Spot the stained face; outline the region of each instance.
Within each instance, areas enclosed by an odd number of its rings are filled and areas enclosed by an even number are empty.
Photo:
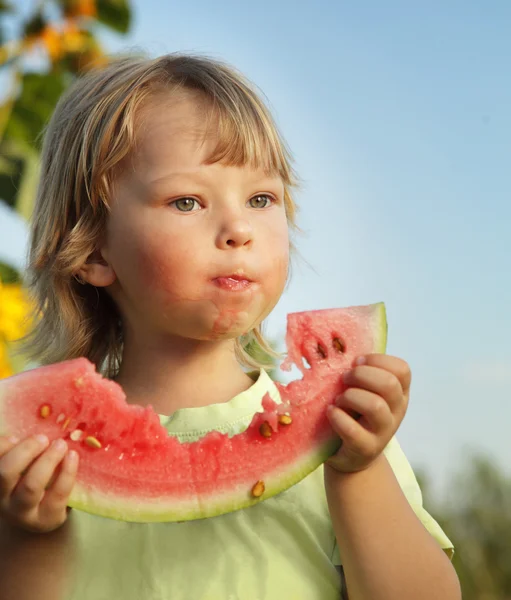
[[[284,186],[280,179],[249,168],[203,163],[216,145],[216,137],[208,137],[204,144],[200,105],[190,95],[161,101],[146,108],[141,116],[136,150],[116,182],[103,256],[115,272],[115,281],[109,289],[121,311],[127,326],[136,331],[158,334],[168,334],[200,340],[211,340],[237,337],[259,324],[269,313],[277,302],[284,288],[288,271],[289,249],[288,228],[284,204]]]

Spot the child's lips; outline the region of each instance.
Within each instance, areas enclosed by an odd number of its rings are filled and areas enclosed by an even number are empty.
[[[243,291],[248,289],[255,283],[244,275],[233,274],[231,275],[225,275],[219,276],[213,279],[213,283],[222,289],[229,291]]]

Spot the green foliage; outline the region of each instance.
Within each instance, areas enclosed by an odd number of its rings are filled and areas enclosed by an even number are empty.
[[[4,263],[0,262],[0,281],[5,284],[16,283],[20,283],[20,278],[19,274],[15,269],[8,265]]]
[[[38,35],[45,28],[46,22],[40,10],[26,21],[23,28],[25,36],[29,36]]]
[[[468,466],[455,480],[455,498],[448,513],[449,523],[453,538],[458,547],[455,564],[463,584],[464,600],[500,600],[511,597],[511,478],[506,476],[488,457],[473,455],[468,458]]]
[[[99,21],[120,33],[124,34],[128,32],[131,24],[131,13],[128,0],[97,0],[98,16]]]
[[[4,135],[6,139],[12,139],[25,142],[30,146],[37,148],[40,134],[51,115],[59,98],[65,89],[67,82],[64,74],[61,69],[56,68],[47,73],[26,73],[21,79],[21,91],[14,104]]]
[[[0,12],[13,12],[14,10],[13,5],[9,2],[6,0],[0,0]]]
[[[19,19],[18,29],[20,38],[8,46],[0,47],[0,68],[11,71],[16,85],[0,107],[0,198],[26,218],[30,216],[34,200],[37,180],[41,134],[63,92],[79,73],[104,56],[97,34],[97,24],[101,24],[120,33],[127,33],[131,22],[130,0],[93,0],[89,2],[77,0],[48,0],[45,4],[57,5],[60,11],[43,11],[41,3],[34,3],[33,13],[23,22]],[[33,47],[47,51],[48,68],[27,73],[22,60],[24,49]],[[8,11],[16,15],[17,7],[6,0],[0,0],[0,14]],[[63,22],[64,15],[69,19]],[[62,37],[63,32],[70,35]],[[2,41],[0,30],[0,46]]]
[[[460,580],[464,600],[504,600],[511,597],[511,478],[503,472],[488,457],[477,454],[467,455],[463,470],[452,479],[448,497],[441,502],[434,502],[428,491],[427,479],[419,472],[425,507],[431,513],[453,542],[455,549],[453,563]]]
[[[0,199],[11,207],[16,209],[18,213],[26,219],[30,218],[36,193],[37,182],[39,171],[39,153],[26,144],[12,140],[6,140],[0,146]]]
[[[0,146],[0,198],[26,218],[30,216],[35,195],[36,181],[38,170],[39,138],[41,133],[66,85],[65,75],[61,70],[55,69],[48,73],[28,73],[19,78],[21,90],[14,102],[8,100],[0,110],[10,111]]]
[[[16,202],[17,192],[19,188],[25,162],[23,155],[15,152],[10,148],[8,143],[4,143],[0,145],[0,199],[6,202],[10,207],[14,208]]]
[[[10,13],[14,12],[14,9],[11,3],[6,1],[7,0],[0,0],[0,16],[2,12],[3,13]],[[6,40],[6,36],[5,35],[2,27],[0,22],[0,45],[4,44]]]

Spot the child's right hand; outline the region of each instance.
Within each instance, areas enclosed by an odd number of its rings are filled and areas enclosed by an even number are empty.
[[[0,436],[0,517],[11,524],[32,532],[45,533],[59,528],[66,520],[68,512],[67,502],[75,482],[78,464],[78,454],[74,451],[68,452],[66,441],[58,440],[50,445],[47,440],[34,436],[21,441]]]

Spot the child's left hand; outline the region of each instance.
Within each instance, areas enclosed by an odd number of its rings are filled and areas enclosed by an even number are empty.
[[[371,465],[380,455],[396,432],[405,415],[408,405],[411,374],[408,364],[399,358],[381,354],[371,354],[363,357],[365,362],[360,363],[360,358],[355,361],[355,366],[344,374],[345,390],[338,398],[335,407],[329,407],[327,413],[332,427],[342,440],[342,446],[335,455],[328,459],[327,464],[336,470],[345,473],[360,471]]]

